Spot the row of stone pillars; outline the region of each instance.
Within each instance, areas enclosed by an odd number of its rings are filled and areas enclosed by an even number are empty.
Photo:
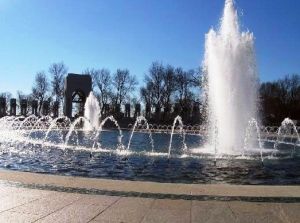
[[[103,107],[103,115],[106,116],[107,116],[113,113],[113,114],[117,114],[117,115],[121,113],[121,108],[120,104],[116,104],[112,109],[111,106],[108,104],[104,104]],[[127,118],[131,118],[131,105],[129,104],[125,104],[124,117]],[[141,115],[141,105],[139,104],[135,104],[134,117],[137,117]]]
[[[7,115],[7,108],[6,98],[0,98],[0,117],[6,116],[6,115],[16,116],[17,114],[17,102],[15,98],[11,99],[10,100],[9,111]],[[30,114],[30,112],[28,108],[30,103],[31,108],[31,114],[38,116],[38,101],[36,100],[31,101],[31,103],[27,102],[29,101],[26,99],[22,99],[20,102],[20,115],[22,116],[26,116]],[[50,102],[46,101],[42,102],[41,115],[45,116],[50,115]],[[54,102],[53,107],[53,115],[54,117],[58,117],[59,113],[59,102]]]
[[[30,111],[28,109],[30,103],[31,108],[31,114],[38,115],[38,101],[34,100],[29,103],[25,98],[20,101],[20,115],[25,116],[29,115]],[[200,113],[199,108],[199,103],[194,104],[193,108],[185,108],[183,112],[178,104],[175,104],[174,109],[174,113],[179,114],[183,113],[188,115],[188,117],[190,113],[194,118],[198,117]],[[121,108],[120,104],[115,105],[112,109],[109,104],[104,104],[103,109],[103,115],[106,116],[113,114],[117,115],[121,114]],[[0,98],[0,117],[7,116],[7,106],[5,98]],[[10,99],[10,106],[9,115],[13,116],[17,115],[17,104],[16,99]],[[50,115],[50,103],[47,101],[43,102],[40,115]],[[52,113],[54,117],[58,117],[59,113],[59,102],[54,102],[52,109]],[[129,104],[125,104],[124,117],[127,118],[131,118],[131,105]],[[135,104],[134,117],[141,116],[141,104]],[[145,114],[146,118],[151,118],[152,113],[151,112],[151,106],[147,103],[145,110]],[[156,116],[160,116],[160,109],[157,108],[154,114],[157,119]]]
[[[190,105],[183,108],[181,108],[180,103],[175,103],[173,112],[180,115],[181,114],[194,117],[195,118],[199,118],[200,114],[200,105],[199,103],[195,103]],[[156,117],[163,113],[167,114],[171,114],[171,106],[168,108],[163,112],[161,110],[159,107],[155,107],[155,111],[154,114],[152,114],[151,107],[151,105],[150,104],[146,104],[145,109],[145,117],[150,119],[152,115]],[[121,108],[120,104],[116,104],[113,108],[108,104],[104,104],[103,109],[103,116],[107,116],[111,114],[120,114],[121,112]],[[124,117],[127,118],[131,118],[131,106],[128,102],[124,107]],[[140,116],[141,114],[141,104],[135,104],[134,117]]]

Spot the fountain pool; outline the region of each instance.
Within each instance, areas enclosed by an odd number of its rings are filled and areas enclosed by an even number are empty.
[[[28,118],[16,117],[7,117],[0,119],[0,167],[6,169],[55,174],[94,177],[165,182],[206,183],[260,184],[300,184],[300,142],[298,132],[299,128],[295,127],[289,119],[284,120],[281,128],[271,127],[259,127],[250,120],[247,130],[248,138],[245,142],[243,150],[239,153],[218,153],[210,147],[205,147],[207,137],[203,131],[191,134],[186,132],[185,128],[180,121],[179,117],[175,119],[173,128],[161,131],[150,129],[148,125],[139,125],[145,117],[138,117],[136,124],[133,129],[120,129],[114,117],[109,117],[103,120],[98,129],[87,131],[82,122],[89,122],[82,117],[72,123],[65,117],[54,119],[47,117],[38,118],[33,116]],[[116,128],[111,130],[104,127],[106,122],[116,122]]]
[[[112,115],[101,119],[99,104],[92,92],[85,103],[85,116],[72,121],[66,117],[59,117],[53,120],[50,116],[42,117],[31,116],[27,117],[5,117],[0,119],[0,168],[25,171],[66,175],[166,182],[205,183],[262,184],[300,184],[300,147],[299,128],[288,118],[283,121],[281,127],[261,126],[256,113],[257,76],[253,44],[253,34],[240,32],[237,14],[232,0],[226,0],[225,7],[220,29],[216,31],[212,30],[206,35],[206,48],[204,64],[204,70],[207,74],[208,116],[208,126],[201,126],[193,132],[188,131],[180,116],[176,117],[172,126],[161,129],[155,128],[142,116],[138,117],[132,127],[127,129],[121,129],[116,119]],[[109,122],[113,123],[116,128],[112,129],[105,125]]]

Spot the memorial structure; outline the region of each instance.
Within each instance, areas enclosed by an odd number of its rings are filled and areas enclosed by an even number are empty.
[[[2,97],[0,99],[0,117],[6,116],[6,98]]]
[[[87,97],[92,90],[92,80],[90,75],[84,75],[69,73],[66,78],[65,80],[64,99],[64,115],[70,118],[73,118],[77,116],[83,116],[84,112],[84,105]]]
[[[20,113],[21,111],[21,116],[25,116],[23,117],[27,116],[27,109],[28,103],[27,99],[22,99],[20,103],[20,108],[21,106]]]
[[[10,99],[10,115],[12,116],[16,116],[16,109],[17,103],[15,98],[11,98],[13,99]]]

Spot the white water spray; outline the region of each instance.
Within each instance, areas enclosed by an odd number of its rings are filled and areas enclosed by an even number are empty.
[[[205,58],[203,62],[204,67],[204,71],[207,76],[207,88],[209,108],[209,119],[211,136],[209,140],[211,144],[217,143],[219,153],[230,153],[237,150],[239,151],[243,149],[243,143],[248,122],[252,117],[256,117],[256,111],[258,79],[256,68],[254,48],[254,38],[252,33],[246,32],[240,32],[238,17],[237,12],[235,9],[233,0],[226,0],[225,4],[224,13],[221,22],[220,28],[216,31],[211,29],[206,36],[205,51]],[[213,133],[217,130],[218,134]]]
[[[62,120],[64,124],[63,125],[67,126],[71,124],[71,120],[66,116],[61,116],[59,117],[55,118],[57,119],[52,120],[48,129],[43,140],[43,142],[42,146],[44,146],[44,144],[46,141],[48,137],[48,136],[53,129],[56,128],[59,130],[59,127],[57,122],[59,121],[57,120]],[[63,138],[63,134],[60,134],[60,138],[62,143],[64,142]]]
[[[77,147],[79,143],[78,135],[78,132],[76,128],[78,126],[82,125],[82,122],[86,129],[92,129],[92,126],[90,122],[87,118],[83,117],[79,117],[73,122],[69,129],[68,133],[66,135],[63,149],[65,150],[65,149],[68,145],[70,138],[73,132],[75,131],[76,135]]]
[[[137,125],[142,123],[142,121],[144,121],[146,125],[146,130],[147,130],[149,134],[150,144],[151,142],[152,154],[154,151],[154,142],[152,137],[152,133],[149,127],[149,125],[147,120],[144,116],[141,116],[137,117],[131,132],[129,140],[127,147],[127,151],[129,151],[133,135],[137,126]]]
[[[90,93],[86,100],[84,113],[84,117],[90,121],[92,128],[96,129],[99,127],[100,111],[100,107],[98,101],[98,100],[93,93],[94,92],[90,92]],[[90,125],[85,125],[85,130],[91,130],[90,127]]]
[[[187,146],[185,142],[185,132],[183,128],[183,122],[181,117],[179,116],[177,116],[174,120],[171,133],[170,138],[168,152],[168,158],[170,158],[172,145],[173,137],[177,121],[179,125],[179,132],[181,133],[182,137],[183,148],[182,146],[183,153],[186,153],[187,151]]]
[[[291,135],[295,135],[296,139],[294,143],[294,150],[299,142],[300,144],[300,136],[298,132],[297,128],[294,122],[289,118],[285,118],[282,122],[277,132],[277,136],[276,141],[274,145],[274,153],[279,150],[278,149],[279,143],[284,142],[284,138],[286,134],[288,137],[288,138],[292,139]],[[293,130],[293,134],[292,132]]]
[[[122,144],[122,140],[123,136],[122,131],[117,121],[113,116],[108,116],[110,117],[106,117],[100,124],[99,127],[96,132],[94,139],[93,148],[92,146],[92,151],[95,151],[95,147],[97,144],[99,150],[101,146],[101,145],[98,141],[100,135],[103,129],[103,127],[107,121],[111,121],[117,128],[119,133],[118,142],[118,149],[120,150],[124,149],[124,145]]]
[[[244,158],[245,154],[245,151],[248,149],[251,139],[253,140],[253,136],[251,134],[251,129],[252,131],[254,127],[255,132],[256,132],[258,144],[260,152],[261,160],[263,163],[263,153],[262,155],[263,146],[261,138],[261,135],[259,126],[257,122],[253,117],[249,122],[247,129],[246,128],[246,133],[244,143],[243,151],[242,155]]]

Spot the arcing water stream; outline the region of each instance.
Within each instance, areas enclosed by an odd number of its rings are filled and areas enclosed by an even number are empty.
[[[85,115],[76,119],[72,122],[64,116],[53,119],[49,116],[37,117],[33,115],[28,117],[4,117],[0,119],[0,167],[7,168],[51,173],[132,179],[153,180],[173,182],[226,182],[231,183],[272,184],[276,183],[285,184],[300,183],[300,146],[299,129],[290,118],[285,119],[279,127],[267,127],[261,126],[256,114],[257,102],[257,74],[255,60],[253,34],[248,32],[241,32],[237,14],[233,0],[226,0],[224,11],[220,27],[217,31],[212,29],[206,36],[204,66],[207,82],[206,89],[209,105],[208,112],[209,126],[186,127],[179,115],[175,118],[172,126],[154,127],[143,116],[137,117],[132,129],[121,129],[117,120],[112,115],[105,118],[100,117],[100,107],[97,99],[91,91],[85,105]],[[106,127],[107,122],[112,122],[116,128],[112,130]],[[196,129],[196,134],[190,132],[191,129]],[[268,167],[263,167],[262,162]]]

